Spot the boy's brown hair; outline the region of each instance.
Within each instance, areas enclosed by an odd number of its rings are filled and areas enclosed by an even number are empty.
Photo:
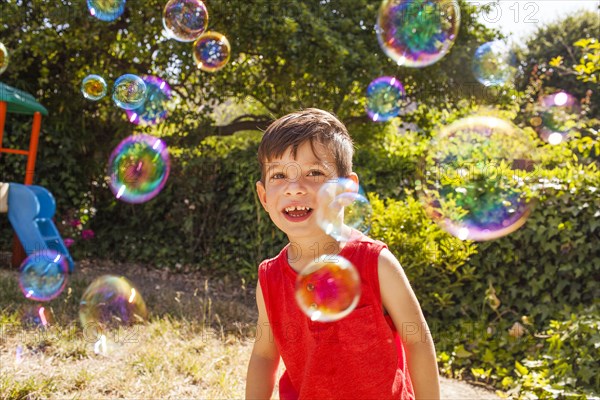
[[[297,148],[306,141],[310,142],[314,154],[314,142],[320,143],[330,150],[336,163],[336,170],[339,177],[347,177],[352,171],[352,159],[354,151],[352,140],[344,124],[329,112],[315,108],[309,108],[304,110],[286,115],[271,123],[265,132],[258,150],[258,159],[261,170],[261,180],[264,184],[266,171],[265,164],[272,159],[281,157],[291,147],[292,157],[296,157]]]

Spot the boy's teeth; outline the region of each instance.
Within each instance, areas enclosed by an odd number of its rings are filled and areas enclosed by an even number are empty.
[[[285,210],[287,212],[295,211],[299,211],[310,210],[310,208],[309,207],[301,206],[292,206],[290,207],[286,207]]]

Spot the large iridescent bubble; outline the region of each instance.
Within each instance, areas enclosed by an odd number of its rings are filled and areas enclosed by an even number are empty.
[[[146,84],[141,78],[136,75],[130,74],[124,74],[115,81],[113,88],[112,98],[115,104],[122,109],[129,110],[138,108],[142,106],[146,99]]]
[[[99,75],[92,74],[87,76],[83,79],[81,87],[81,91],[84,97],[89,100],[96,101],[102,99],[106,95],[107,91],[107,85],[105,80]]]
[[[471,240],[482,241],[495,239],[512,233],[525,223],[533,205],[526,193],[526,188],[532,186],[535,176],[534,141],[507,121],[493,116],[475,116],[462,119],[441,130],[431,141],[427,155],[419,169],[420,179],[417,184],[423,202],[428,213],[443,229],[462,240]]]
[[[346,259],[339,255],[324,255],[298,273],[296,283],[296,301],[304,313],[313,321],[330,322],[338,320],[346,316],[352,312],[358,303],[361,292],[361,284],[360,277],[355,267]]]
[[[163,24],[169,36],[177,41],[186,42],[190,42],[196,40],[206,29],[208,25],[208,12],[204,3],[199,0],[169,0],[166,5],[163,11]]]
[[[87,0],[88,9],[91,15],[100,20],[108,22],[114,21],[122,15],[124,11],[125,7],[126,0]]]
[[[146,101],[141,107],[130,110],[125,110],[130,122],[137,125],[144,126],[155,125],[160,123],[166,119],[168,114],[167,104],[171,98],[171,90],[169,84],[161,78],[154,76],[143,76],[142,78],[146,85]]]
[[[155,197],[162,189],[166,183],[170,170],[170,160],[167,147],[161,139],[148,135],[141,134],[131,136],[123,140],[113,151],[110,157],[108,165],[109,186],[117,199],[130,203],[143,203]]]
[[[378,122],[387,121],[395,117],[399,114],[402,107],[405,95],[404,87],[397,78],[388,76],[383,76],[374,80],[368,85],[366,99],[367,99],[366,110],[368,115],[373,121]]]
[[[87,336],[92,332],[100,333],[104,329],[131,325],[144,322],[148,315],[146,305],[140,293],[134,285],[126,278],[112,275],[105,275],[95,279],[87,288],[81,298],[79,309],[79,318]]]
[[[379,10],[376,31],[379,43],[384,53],[399,65],[418,68],[427,66],[436,62],[449,52],[457,36],[460,23],[460,10],[457,2],[445,0],[384,0]]]
[[[33,253],[24,260],[20,267],[19,285],[26,298],[38,301],[48,301],[58,296],[64,289],[67,283],[68,271],[68,264],[65,256],[53,250],[49,249]]]
[[[193,45],[193,54],[197,67],[202,70],[208,72],[214,72],[223,68],[229,61],[231,53],[231,48],[228,39],[223,35],[217,32],[210,31],[200,36]]]
[[[331,236],[338,241],[346,242],[352,240],[357,231],[367,234],[371,227],[372,211],[372,207],[357,183],[347,178],[337,178],[324,183],[317,194],[318,207],[316,211],[316,219],[317,223],[325,233]]]
[[[4,44],[0,42],[0,74],[1,74],[7,69],[9,61],[9,55],[7,50]]]
[[[485,86],[497,86],[509,83],[513,78],[516,71],[514,54],[506,43],[502,41],[491,41],[479,46],[475,52],[472,67],[473,73],[476,79]]]
[[[569,134],[579,119],[580,106],[576,98],[565,92],[561,91],[553,94],[541,97],[535,108],[534,114],[530,119],[530,123],[538,133],[541,139],[550,144],[556,145],[568,140]]]

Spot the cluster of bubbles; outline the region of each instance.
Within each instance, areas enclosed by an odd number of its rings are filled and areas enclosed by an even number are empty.
[[[356,306],[360,297],[361,280],[355,266],[347,259],[338,254],[325,254],[301,271],[296,280],[296,299],[301,309],[311,320],[323,322],[330,322],[338,320],[348,315]],[[362,189],[354,180],[345,178],[336,178],[324,183],[317,194],[317,202],[318,206],[315,211],[316,222],[323,231],[337,241],[345,243],[358,239],[370,230],[372,215],[372,208]]]
[[[125,278],[112,275],[105,275],[95,279],[84,292],[80,301],[79,310],[80,321],[88,336],[93,333],[99,339],[103,331],[120,327],[144,322],[147,318],[148,314],[144,299],[134,285]],[[45,328],[53,324],[55,320],[52,308],[38,302],[48,302],[61,294],[66,286],[68,275],[68,266],[65,256],[53,250],[45,250],[39,252],[35,252],[26,258],[20,266],[19,285],[24,297],[35,302],[25,304],[20,311],[20,316],[23,326],[30,327],[41,327]]]
[[[534,114],[530,119],[530,123],[538,133],[541,139],[552,145],[560,144],[568,139],[568,135],[574,124],[580,111],[579,103],[573,96],[563,91],[541,97],[538,104],[535,108]]]
[[[445,56],[451,49],[457,37],[460,24],[460,9],[456,3],[443,0],[384,0],[379,8],[376,25],[376,33],[379,44],[384,53],[399,66],[414,68],[423,68],[435,63]],[[376,122],[387,121],[399,115],[405,95],[404,87],[396,77],[379,77],[371,82],[367,89],[367,99],[366,112],[371,119]]]
[[[463,240],[490,240],[509,234],[523,225],[532,208],[532,203],[525,195],[531,169],[536,167],[533,158],[535,146],[531,139],[511,124],[496,117],[476,116],[460,120],[438,132],[433,138],[419,172],[421,176],[417,186],[429,215],[447,231]],[[456,3],[444,0],[383,0],[377,16],[376,33],[381,50],[396,64],[403,67],[422,68],[437,62],[449,52],[457,38],[460,22],[460,9]],[[557,144],[566,140],[579,111],[578,103],[569,93],[559,92],[541,98],[529,122],[543,140],[551,144]],[[484,86],[503,86],[513,82],[517,69],[515,54],[505,42],[498,40],[484,43],[475,50],[471,66],[474,77]],[[405,96],[403,85],[395,77],[379,77],[371,82],[367,89],[366,102],[366,114],[374,121],[387,121],[399,115]],[[340,227],[324,224],[323,229],[336,233]],[[332,203],[330,213],[335,213],[336,205]]]
[[[9,55],[7,50],[4,44],[0,42],[0,74],[1,74],[7,69],[9,61]]]
[[[123,14],[125,7],[126,0],[87,0],[87,4],[90,15],[102,21],[111,22],[119,18]]]
[[[313,321],[328,322],[339,320],[352,312],[358,303],[361,292],[361,284],[360,277],[355,267],[346,259],[338,255],[324,255],[301,271],[297,278],[295,295],[298,304],[304,313]]]
[[[182,42],[193,42],[193,57],[198,68],[207,72],[214,72],[223,68],[229,60],[231,52],[231,46],[226,37],[220,33],[207,31],[209,19],[208,9],[202,0],[169,0],[164,7],[162,21],[167,37]],[[88,10],[92,16],[102,21],[110,22],[119,18],[125,10],[125,0],[87,0]]]
[[[139,203],[147,201],[156,196],[165,185],[170,169],[168,152],[165,145],[160,139],[146,135],[138,135],[126,138],[112,152],[108,163],[109,185],[117,199],[131,203]],[[167,37],[182,42],[193,42],[192,54],[197,68],[207,72],[214,72],[223,68],[229,61],[231,54],[231,46],[226,37],[219,32],[207,31],[210,13],[202,0],[169,0],[164,7],[162,21]],[[167,119],[171,90],[167,82],[159,77],[147,75],[142,77],[132,74],[125,74],[116,79],[112,88],[112,99],[115,105],[125,110],[128,121],[139,126],[153,126]],[[91,15],[102,21],[114,21],[122,15],[125,9],[126,0],[87,0],[88,9]],[[99,101],[108,94],[108,85],[101,75],[91,74],[84,78],[81,84],[81,91],[86,100]]]
[[[126,109],[126,113],[129,121],[135,125],[148,126],[159,124],[167,118],[168,113],[167,106],[171,98],[171,90],[169,84],[164,80],[158,77],[145,75],[142,79],[146,87],[146,99],[143,105],[139,107],[131,109]]]
[[[124,74],[115,81],[112,91],[112,100],[117,106],[125,110],[130,110],[138,108],[142,106],[146,100],[146,84],[143,79],[133,74]],[[81,86],[81,92],[86,99],[93,101],[97,101],[103,98],[107,93],[107,85],[105,80],[101,76],[94,74],[90,74],[83,79]]]
[[[535,166],[534,151],[535,145],[533,141],[516,127],[505,120],[492,116],[474,116],[459,120],[438,132],[430,142],[429,150],[420,167],[420,180],[417,186],[421,198],[429,216],[448,232],[463,240],[481,241],[495,239],[513,232],[524,224],[531,211],[533,202],[528,199],[523,189],[531,180]]]
[[[166,183],[169,174],[170,164],[167,147],[163,141],[153,136],[147,135],[134,135],[125,139],[112,151],[108,164],[109,185],[117,199],[131,203],[142,203],[154,198],[162,189]],[[157,76],[145,76],[141,78],[132,74],[126,74],[119,77],[115,82],[112,93],[113,102],[119,107],[125,110],[128,119],[131,123],[142,126],[148,126],[155,125],[165,120],[168,114],[167,105],[171,97],[171,90],[167,82]],[[85,98],[95,101],[100,99],[106,95],[107,87],[105,80],[99,75],[89,75],[82,82],[81,90]]]
[[[154,198],[162,189],[167,181],[170,170],[170,160],[167,147],[161,139],[149,135],[139,134],[128,137],[119,143],[110,156],[108,165],[109,187],[117,199],[130,203],[142,203]]]
[[[481,83],[486,86],[497,86],[504,85],[512,81],[516,71],[516,59],[514,54],[510,48],[505,42],[497,40],[485,43],[478,47],[473,58],[472,68],[475,78]]]
[[[198,68],[207,72],[214,72],[223,68],[229,62],[231,51],[231,47],[227,38],[220,33],[212,31],[207,31],[209,16],[206,6],[201,0],[170,0],[166,5],[163,12],[163,25],[169,37],[182,42],[194,42],[192,52],[194,60]]]

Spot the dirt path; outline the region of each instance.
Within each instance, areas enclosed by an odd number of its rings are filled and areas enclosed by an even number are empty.
[[[484,400],[501,399],[495,393],[486,389],[471,385],[465,382],[441,377],[440,379],[441,391],[441,398],[445,400],[472,400],[470,399]]]

